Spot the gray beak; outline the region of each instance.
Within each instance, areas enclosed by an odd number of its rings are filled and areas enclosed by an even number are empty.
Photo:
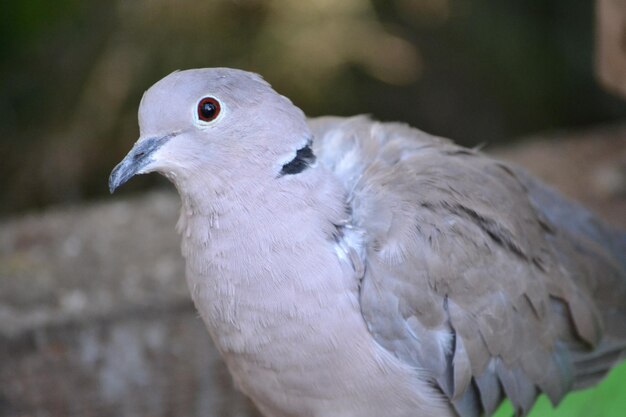
[[[141,173],[142,169],[153,161],[152,154],[165,143],[175,135],[171,134],[160,137],[153,137],[145,139],[136,144],[130,152],[126,156],[113,170],[109,178],[109,190],[112,193],[120,186],[126,182],[135,175]]]

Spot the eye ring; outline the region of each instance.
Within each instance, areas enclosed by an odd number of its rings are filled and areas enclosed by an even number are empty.
[[[197,115],[200,120],[206,122],[210,122],[216,119],[219,114],[221,110],[221,106],[218,100],[212,97],[205,97],[199,101],[197,108]]]

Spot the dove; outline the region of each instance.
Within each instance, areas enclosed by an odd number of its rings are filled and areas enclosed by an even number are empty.
[[[177,225],[191,298],[236,384],[266,417],[353,417],[490,416],[505,397],[510,400],[517,416],[527,415],[538,395],[544,392],[555,405],[570,391],[594,385],[623,357],[626,347],[626,236],[519,168],[400,123],[382,123],[365,116],[307,118],[302,111],[255,73],[225,68],[183,70],[168,75],[145,92],[139,108],[140,139],[112,172],[108,182],[111,192],[137,174],[157,172],[171,180],[181,197],[181,210]]]

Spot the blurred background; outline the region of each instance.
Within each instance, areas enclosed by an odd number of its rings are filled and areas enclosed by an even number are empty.
[[[51,416],[256,416],[253,406],[236,391],[189,300],[174,227],[179,201],[165,181],[157,175],[135,178],[114,197],[106,196],[108,175],[138,137],[137,110],[143,91],[173,70],[197,67],[228,66],[257,72],[311,116],[368,113],[381,120],[402,121],[469,146],[485,145],[489,152],[521,164],[614,223],[626,226],[626,3],[612,0],[523,0],[140,0],[28,0],[0,2],[0,417]],[[543,397],[531,416],[622,417],[626,408],[624,364],[599,388],[571,396],[554,412]],[[498,416],[511,415],[505,405]]]
[[[173,70],[197,67],[228,66],[259,72],[280,92],[288,96],[309,115],[368,113],[381,120],[399,120],[468,145],[506,143],[531,133],[562,129],[576,129],[617,121],[626,117],[626,102],[602,90],[594,76],[594,1],[538,0],[485,2],[469,0],[203,0],[117,0],[104,2],[90,0],[1,2],[0,24],[0,215],[61,203],[81,201],[106,194],[107,177],[115,163],[124,155],[138,135],[136,112],[143,90]],[[129,193],[156,180],[135,180],[121,191]]]

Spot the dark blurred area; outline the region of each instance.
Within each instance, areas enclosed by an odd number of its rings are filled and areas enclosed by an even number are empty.
[[[80,202],[106,193],[107,174],[138,136],[136,112],[143,91],[173,70],[193,67],[230,66],[258,72],[310,115],[369,113],[382,120],[399,120],[470,146],[481,143],[497,144],[537,131],[591,126],[625,118],[626,102],[603,91],[593,77],[594,9],[593,1],[539,0],[484,2],[465,0],[318,0],[312,1],[264,0],[119,0],[107,2],[88,0],[1,2],[0,21],[0,215],[66,202]],[[132,181],[123,192],[131,192],[158,180],[154,177]]]

